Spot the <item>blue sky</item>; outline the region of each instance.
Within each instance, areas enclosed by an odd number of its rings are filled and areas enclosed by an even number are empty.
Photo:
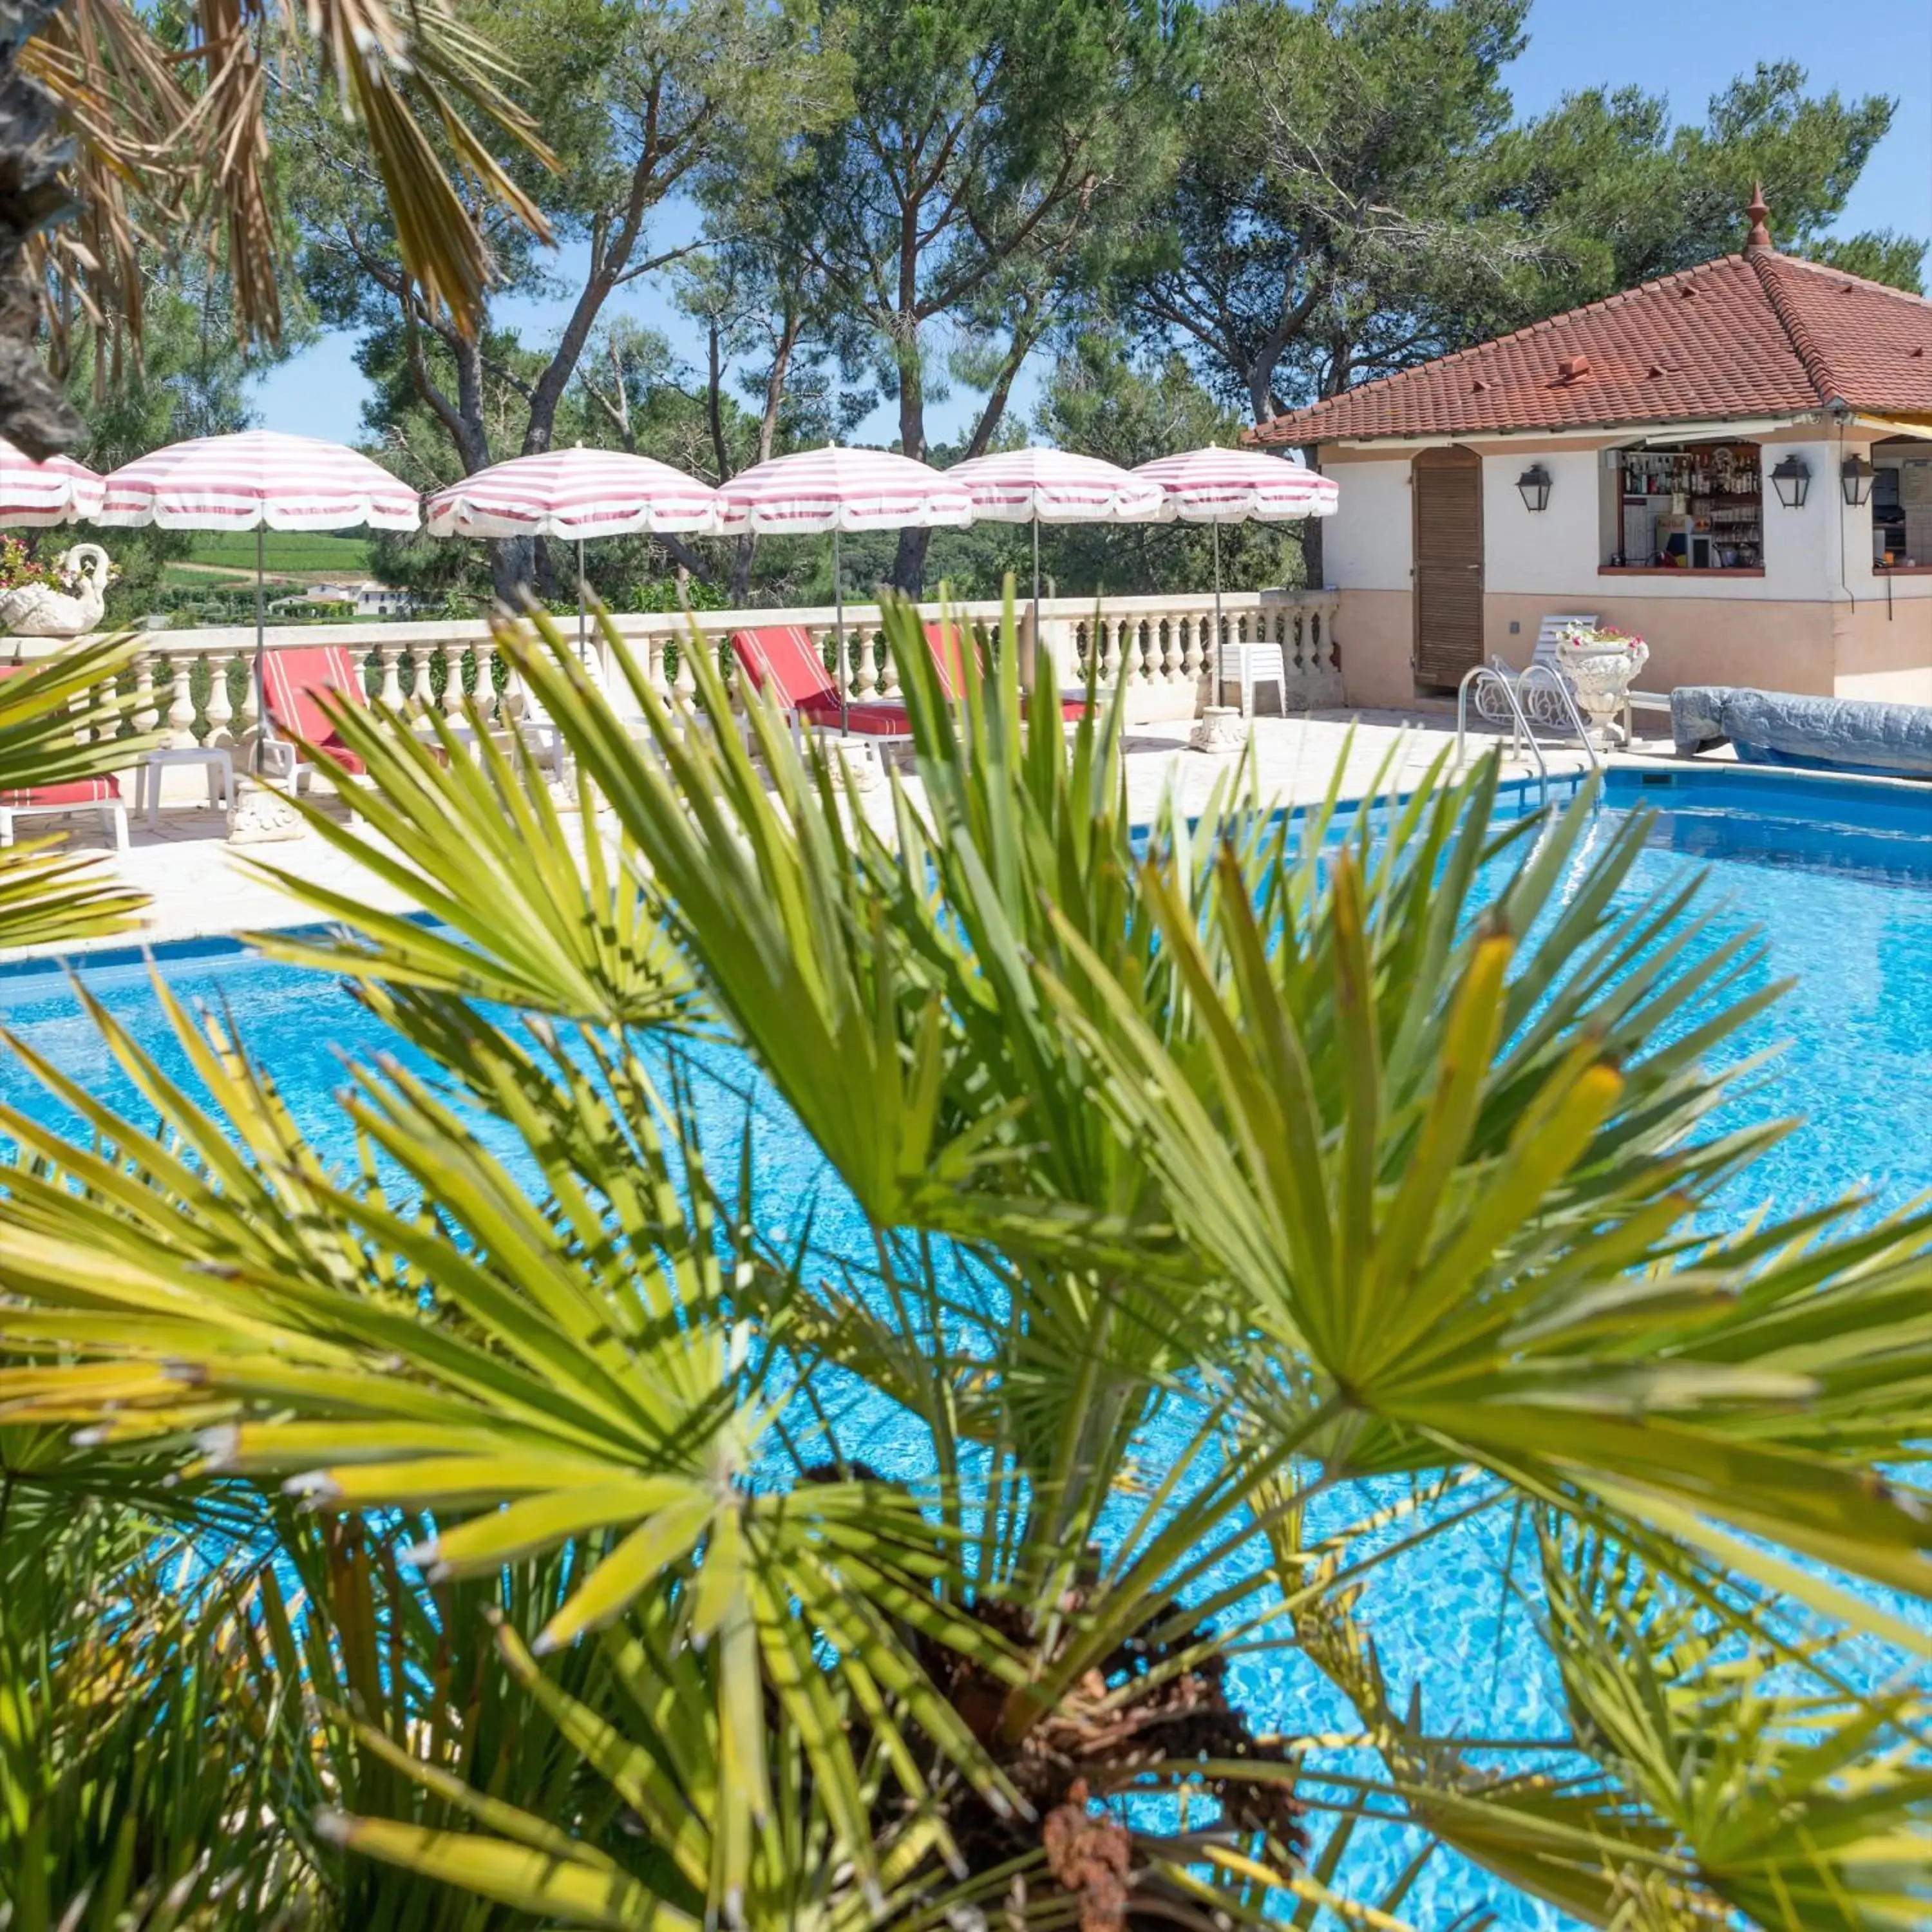
[[[1856,6],[1818,0],[1534,0],[1528,46],[1508,74],[1520,113],[1538,113],[1569,92],[1595,86],[1636,85],[1666,94],[1679,118],[1701,120],[1708,98],[1760,60],[1794,59],[1807,69],[1812,91],[1892,94],[1899,103],[1893,126],[1856,187],[1840,225],[1846,231],[1888,227],[1921,236],[1932,234],[1932,0],[1862,0]],[[259,380],[253,403],[264,427],[341,440],[356,439],[365,385],[353,364],[351,338],[332,335]],[[663,289],[647,286],[630,294],[625,308],[692,354],[699,348]],[[520,304],[500,310],[535,343],[559,326],[559,311],[538,304]],[[940,440],[956,433],[973,400],[963,395],[928,410],[929,432]],[[866,440],[887,440],[896,428],[883,410],[860,431]],[[1022,415],[1031,409],[1034,378],[1024,372],[1014,401]]]

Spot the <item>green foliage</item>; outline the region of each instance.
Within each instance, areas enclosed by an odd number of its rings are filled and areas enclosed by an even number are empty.
[[[805,166],[786,184],[776,245],[801,250],[823,280],[824,304],[867,332],[882,390],[898,401],[899,448],[918,459],[927,454],[925,406],[956,378],[986,394],[965,448],[977,454],[998,430],[1015,375],[1070,302],[1108,272],[1128,226],[1154,203],[1168,172],[1193,40],[1192,9],[1124,0],[982,0],[907,5],[897,0],[832,0],[822,14],[821,40],[851,59],[853,112],[808,137]],[[892,580],[912,590],[922,581],[926,533],[902,536]]]
[[[1915,293],[1924,293],[1924,263],[1928,244],[1925,240],[1882,230],[1844,238],[1829,236],[1810,242],[1796,252],[1849,273]]]
[[[1525,40],[1525,0],[1342,0],[1307,9],[1284,0],[1232,0],[1208,15],[1201,88],[1173,208],[1148,226],[1120,311],[1167,346],[1180,344],[1214,388],[1258,418],[1742,246],[1752,182],[1763,179],[1779,245],[1809,255],[1844,248],[1879,278],[1916,286],[1918,244],[1886,236],[1825,238],[1894,110],[1887,98],[1808,94],[1804,73],[1790,62],[1760,65],[1710,100],[1703,123],[1674,126],[1666,99],[1634,88],[1580,91],[1539,118],[1513,125],[1504,70]]]
[[[74,328],[68,394],[84,424],[85,440],[76,453],[104,473],[179,440],[238,431],[249,424],[245,384],[250,374],[265,365],[262,355],[246,358],[236,342],[232,316],[219,283],[197,274],[160,280],[146,295],[143,346],[139,362],[123,357],[120,344],[82,322]],[[201,539],[188,533],[147,529],[106,532],[106,544],[122,574],[110,589],[106,608],[108,622],[133,623],[157,607],[167,566],[196,554]],[[53,530],[35,534],[40,550],[66,547],[73,533]],[[302,345],[303,331],[291,326],[278,354],[292,353]],[[254,568],[251,538],[246,567]]]
[[[1710,100],[1704,124],[1672,128],[1663,100],[1630,89],[1573,94],[1541,120],[1502,136],[1485,160],[1482,193],[1549,238],[1545,254],[1516,296],[1496,310],[1499,322],[1529,319],[1739,248],[1744,240],[1743,208],[1755,179],[1762,179],[1777,245],[1800,254],[1846,248],[1874,266],[1916,273],[1911,244],[1886,235],[1824,239],[1875,146],[1891,125],[1895,104],[1880,95],[1846,103],[1835,92],[1808,97],[1803,70],[1792,62],[1760,64]]]
[[[156,736],[118,736],[132,707],[131,698],[116,688],[134,656],[138,640],[116,636],[82,641],[0,679],[0,791],[58,783],[128,767],[159,741]],[[131,926],[146,896],[120,886],[93,858],[76,860],[52,849],[59,841],[18,839],[0,851],[0,949],[50,944]]]
[[[245,1632],[248,1609],[221,1578],[208,1579],[194,1543],[159,1514],[87,1499],[60,1508],[76,1491],[72,1453],[46,1431],[0,1430],[0,1918],[13,1928],[260,1927],[297,1922],[277,1911],[300,1887],[306,1860],[286,1835],[232,1830],[236,1817],[256,1815],[278,1799],[267,1735],[274,1726],[273,1694],[254,1670]]]
[[[341,572],[344,576],[358,575],[368,570],[369,538],[368,535],[266,531],[262,535],[262,560],[268,572]],[[226,567],[253,574],[256,562],[256,537],[253,532],[190,532],[185,561]]]
[[[329,1923],[493,1928],[502,1911],[624,1928],[1038,1925],[1386,1924],[1443,1849],[1596,1926],[1864,1927],[1910,1923],[1932,1880],[1918,1666],[1932,1524],[1918,1482],[1932,1216],[1864,1222],[1838,1208],[1727,1229],[1721,1204],[1779,1127],[1730,1128],[1724,1043],[1772,999],[1753,936],[1718,939],[1691,883],[1631,898],[1642,820],[1604,833],[1588,792],[1558,818],[1498,819],[1492,764],[1372,814],[1268,819],[1234,782],[1190,821],[1169,802],[1138,833],[1126,808],[1118,708],[1030,731],[1011,620],[956,707],[908,606],[887,611],[915,735],[914,776],[862,811],[761,705],[741,736],[708,653],[692,667],[712,730],[670,711],[610,638],[649,742],[626,732],[548,619],[502,641],[574,758],[572,820],[521,747],[337,706],[335,727],[368,764],[350,824],[303,802],[316,832],[430,911],[428,925],[296,886],[334,932],[260,934],[272,956],[347,980],[408,1050],[345,1072],[341,1160],[310,1142],[229,1022],[161,1001],[191,1088],[97,1006],[92,1017],[142,1101],[123,1116],[14,1041],[81,1132],[0,1109],[17,1156],[0,1198],[0,1415],[70,1441],[63,1480],[104,1510],[250,1510],[250,1678],[229,1704],[274,1772],[275,1847]],[[1567,1726],[1474,1743],[1429,1728],[1435,1672],[1391,1683],[1372,1634],[1383,1564],[1486,1516],[1511,1517],[1512,1640],[1546,1647],[1568,1694]],[[823,1246],[743,1140],[700,1132],[725,1046],[770,1083],[864,1219],[860,1245]],[[1352,1706],[1353,1728],[1288,1701],[1262,1736],[1229,1694],[1234,1658],[1287,1651]],[[1372,1898],[1344,1897],[1358,1818],[1399,1815],[1428,1849]],[[890,1480],[869,1460],[887,1407],[926,1474]],[[307,1586],[299,1619],[260,1559],[272,1540]],[[44,1706],[50,1660],[14,1673]],[[1900,1688],[1860,1696],[1877,1659]]]
[[[542,0],[512,8],[476,0],[460,10],[466,22],[485,27],[518,74],[519,97],[548,134],[557,165],[546,168],[506,138],[498,155],[569,248],[570,272],[512,224],[493,235],[496,284],[483,301],[482,327],[468,337],[427,309],[402,274],[398,236],[366,171],[353,166],[353,140],[321,100],[292,98],[281,107],[292,204],[302,226],[304,286],[325,320],[362,333],[362,362],[379,392],[367,421],[412,485],[432,489],[505,458],[574,440],[610,441],[610,430],[583,386],[586,357],[616,340],[598,333],[613,293],[689,252],[682,242],[657,231],[661,205],[674,193],[759,202],[786,166],[799,134],[844,104],[844,67],[836,49],[814,52],[805,10],[751,0]],[[526,583],[550,596],[561,560],[532,559],[527,542],[494,544],[486,580],[464,545],[377,543],[376,563],[392,580],[458,604],[514,594]],[[508,298],[562,295],[570,304],[562,328],[542,348],[523,342],[493,311]],[[612,581],[662,572],[662,545],[648,566],[634,550]]]

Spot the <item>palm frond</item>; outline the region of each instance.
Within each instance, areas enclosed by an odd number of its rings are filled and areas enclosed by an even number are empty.
[[[277,342],[283,329],[280,284],[287,270],[278,221],[268,119],[276,88],[311,85],[336,93],[340,112],[360,123],[393,218],[403,266],[431,312],[445,308],[466,333],[478,327],[492,265],[478,213],[461,182],[544,241],[550,233],[540,210],[497,154],[492,136],[548,165],[550,158],[531,119],[512,100],[508,75],[487,42],[440,4],[397,10],[380,0],[323,0],[298,10],[254,0],[197,0],[178,47],[127,0],[80,0],[52,16],[24,50],[23,64],[57,100],[76,144],[73,171],[79,228],[42,238],[38,258],[52,287],[72,289],[94,321],[139,344],[143,256],[198,232],[220,260],[232,284],[237,326],[246,338]],[[64,306],[50,296],[46,308],[59,352]]]
[[[0,681],[0,794],[88,777],[131,766],[144,752],[161,742],[158,734],[116,736],[134,704],[116,690],[116,681],[130,664],[138,640],[122,635],[76,644]],[[135,924],[146,896],[119,884],[98,860],[64,856],[45,841],[18,843],[0,850],[0,950],[49,945],[127,929]]]

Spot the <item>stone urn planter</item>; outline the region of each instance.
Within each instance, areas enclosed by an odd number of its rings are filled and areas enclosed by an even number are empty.
[[[35,564],[36,575],[22,581],[18,572],[27,565],[23,546],[18,560],[13,554],[17,540],[10,540],[0,576],[14,580],[0,588],[0,633],[22,637],[67,638],[98,629],[103,616],[107,588],[113,574],[108,555],[100,546],[89,543],[76,544],[63,554],[50,572]]]
[[[1628,690],[1647,662],[1649,653],[1645,641],[1640,637],[1604,626],[1567,633],[1557,640],[1552,653],[1556,669],[1568,686],[1585,722],[1606,747],[1612,741],[1615,720],[1623,710]]]

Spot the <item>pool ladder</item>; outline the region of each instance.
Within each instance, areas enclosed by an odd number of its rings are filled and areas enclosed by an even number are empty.
[[[1472,690],[1483,691],[1492,686],[1502,694],[1512,721],[1511,756],[1519,755],[1526,743],[1538,769],[1541,803],[1549,802],[1549,771],[1542,747],[1522,702],[1523,694],[1546,688],[1553,693],[1574,734],[1582,742],[1593,772],[1602,769],[1595,746],[1566,682],[1550,665],[1533,662],[1519,676],[1499,660],[1473,668],[1463,675],[1458,688],[1455,765],[1459,770],[1464,761],[1468,701]]]

